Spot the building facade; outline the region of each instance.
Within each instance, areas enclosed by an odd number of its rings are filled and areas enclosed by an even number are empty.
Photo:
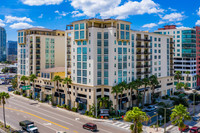
[[[195,27],[196,31],[196,63],[197,75],[200,75],[200,27],[198,26]],[[200,86],[200,78],[197,78],[197,86]]]
[[[174,25],[168,25],[163,28],[160,28],[156,31],[154,32],[161,34],[167,35],[171,35],[173,36],[174,44],[174,72],[179,71],[181,71],[182,75],[182,79],[179,81],[185,84],[187,83],[189,88],[196,88],[197,85],[196,82],[197,67],[196,62],[197,62],[196,57],[196,29],[194,28],[176,28],[176,26]],[[185,73],[185,72],[189,71],[190,73],[189,75]],[[175,81],[175,86],[177,83],[177,81]],[[186,77],[189,76],[189,78]]]
[[[6,30],[2,27],[0,27],[0,61],[6,61]]]
[[[160,85],[156,87],[156,94],[159,96],[170,95],[174,92],[173,65],[173,38],[170,36],[146,32],[132,31],[130,27],[131,23],[126,21],[110,19],[89,19],[87,20],[74,21],[72,24],[67,26],[66,35],[66,47],[71,53],[70,57],[66,52],[66,61],[65,68],[66,74],[70,73],[73,84],[70,92],[71,94],[71,105],[77,107],[77,103],[83,105],[85,109],[89,110],[92,105],[96,103],[97,99],[103,97],[109,97],[109,99],[113,101],[114,108],[116,108],[116,98],[115,94],[112,94],[112,87],[123,81],[129,83],[136,79],[141,79],[150,77],[152,75],[157,75]],[[130,90],[126,90],[119,99],[122,99],[122,103],[121,107],[124,109],[130,107],[130,99],[135,97],[136,94],[130,95]],[[151,90],[148,88],[145,98],[145,103],[151,102]],[[140,91],[144,90],[142,87]]]
[[[7,44],[7,51],[6,49],[7,57],[7,61],[14,62],[16,62],[17,58],[17,41],[8,41]]]
[[[18,79],[21,83],[20,78],[22,75],[29,76],[32,74],[34,74],[38,76],[40,76],[40,70],[45,69],[57,67],[64,67],[65,65],[65,48],[64,50],[65,44],[65,32],[63,31],[57,30],[53,30],[41,28],[31,28],[29,29],[19,30],[18,33]]]

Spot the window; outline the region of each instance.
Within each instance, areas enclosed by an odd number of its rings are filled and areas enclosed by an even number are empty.
[[[97,46],[101,46],[101,40],[97,40]]]
[[[108,46],[108,40],[104,40],[104,46]]]
[[[84,39],[84,31],[80,31],[80,39]]]
[[[87,41],[83,41],[83,45],[87,45]]]
[[[126,30],[130,30],[130,26],[128,25],[126,25]]]
[[[129,40],[129,32],[126,32],[126,40]]]
[[[75,39],[79,39],[79,31],[75,31]]]
[[[87,63],[84,62],[83,65],[83,69],[87,69]]]
[[[101,39],[101,32],[97,32],[97,39]]]
[[[79,46],[77,49],[77,54],[81,54],[81,48]]]
[[[75,30],[79,30],[79,24],[75,24]]]
[[[84,29],[84,23],[81,23],[80,25],[80,29]]]
[[[87,61],[87,55],[83,55],[83,61]]]
[[[108,32],[104,32],[104,39],[108,39]]]
[[[119,32],[121,33],[121,39],[124,39],[124,31]]]
[[[124,31],[124,24],[122,24],[120,26],[122,31],[123,29]]]
[[[81,41],[77,41],[77,45],[81,45]]]
[[[82,50],[83,54],[87,54],[87,47],[83,47]]]

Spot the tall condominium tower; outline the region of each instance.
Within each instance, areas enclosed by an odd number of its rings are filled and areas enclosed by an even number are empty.
[[[68,93],[71,94],[71,106],[77,106],[77,103],[82,104],[85,109],[89,109],[94,104],[98,98],[105,97],[109,97],[113,102],[114,107],[116,108],[116,95],[112,93],[112,87],[124,81],[128,83],[136,79],[141,79],[150,77],[152,75],[157,75],[160,84],[156,88],[156,95],[159,96],[170,95],[174,92],[173,65],[173,41],[171,36],[152,33],[136,31],[132,31],[130,27],[131,23],[123,20],[107,19],[87,19],[73,22],[69,25],[67,25],[66,36],[66,48],[67,52],[65,54],[66,62],[65,66],[66,74],[71,73],[72,83],[72,87]],[[121,97],[117,98],[122,100],[121,104],[121,108],[125,109],[131,106],[131,96],[135,101],[135,92],[131,95],[130,90],[125,90]],[[145,103],[150,102],[151,96],[151,89],[146,90],[141,86],[140,92],[146,91],[145,96]]]
[[[182,76],[181,82],[185,84],[187,83],[189,88],[196,88],[197,84],[196,83],[196,69],[197,71],[196,64],[196,29],[194,28],[176,28],[176,26],[174,25],[168,25],[163,28],[160,28],[156,31],[154,32],[161,34],[168,35],[172,35],[173,37],[175,50],[174,48],[174,66],[175,72],[177,71],[181,71],[183,78]],[[185,72],[189,71],[189,75],[185,73]],[[177,81],[175,81],[175,86],[177,83]],[[186,77],[189,76],[188,78]]]
[[[2,27],[0,27],[0,61],[6,61],[6,30]]]
[[[8,41],[7,44],[7,51],[6,49],[7,57],[7,61],[16,62],[17,56],[17,41]]]
[[[24,75],[28,76],[32,74],[36,74],[38,76],[40,72],[40,70],[49,68],[58,67],[64,67],[65,65],[64,61],[65,59],[64,54],[65,56],[65,48],[64,50],[65,44],[65,32],[63,31],[57,30],[53,30],[41,28],[32,28],[28,29],[18,30],[18,72],[19,80],[22,75]]]

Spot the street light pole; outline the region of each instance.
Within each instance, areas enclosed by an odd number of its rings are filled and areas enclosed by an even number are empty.
[[[164,133],[166,133],[166,108],[164,108]]]

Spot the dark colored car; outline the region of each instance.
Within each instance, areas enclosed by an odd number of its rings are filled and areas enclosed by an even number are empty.
[[[200,119],[200,117],[199,116],[196,116],[192,117],[192,120],[195,121],[199,121]]]
[[[10,92],[15,90],[11,87],[8,87],[8,91]]]
[[[95,131],[97,130],[97,125],[92,123],[87,123],[83,125],[83,128],[94,132]]]
[[[200,133],[200,128],[198,127],[193,127],[190,129],[190,133]]]
[[[180,131],[184,132],[189,131],[189,126],[187,125],[185,125],[185,128],[181,130],[179,127],[179,131]]]

